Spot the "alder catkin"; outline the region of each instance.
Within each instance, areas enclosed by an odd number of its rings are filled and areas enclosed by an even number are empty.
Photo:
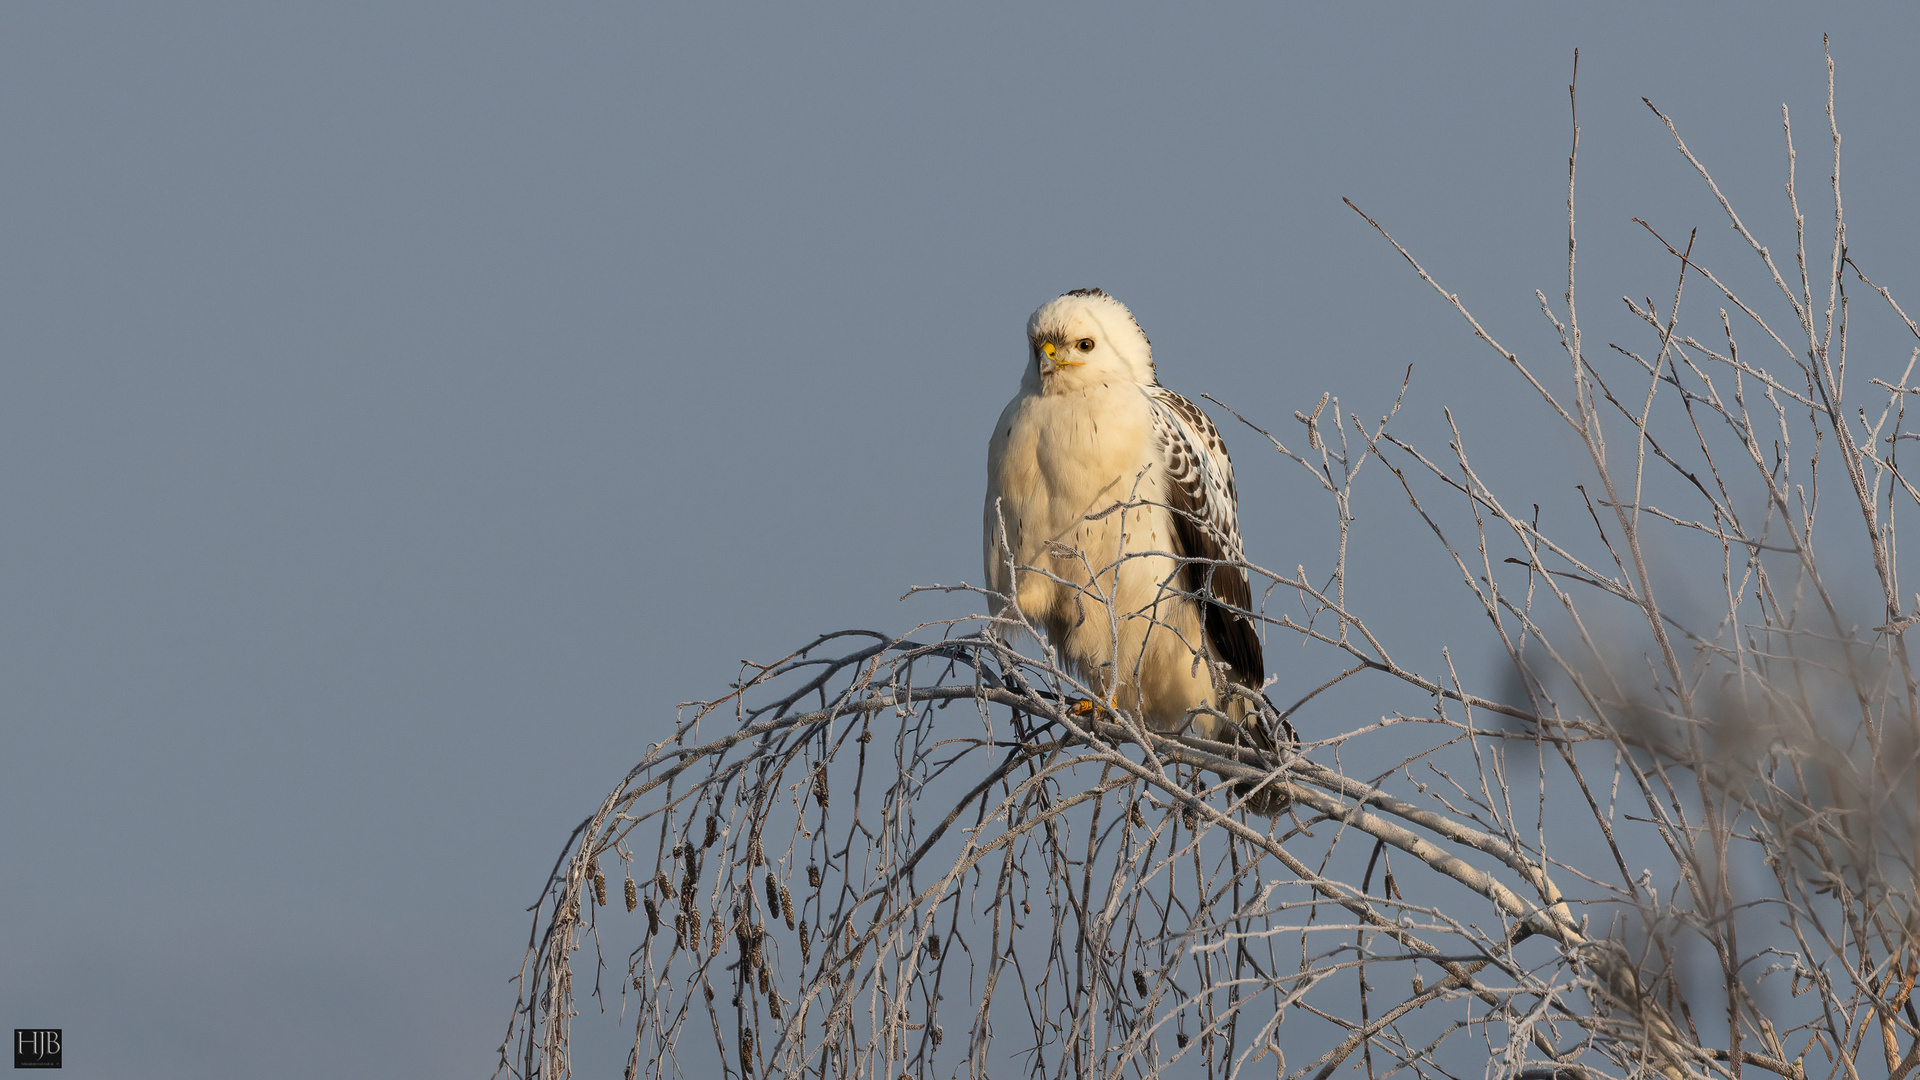
[[[604,874],[596,872],[593,877],[596,906],[606,906],[607,902],[606,895],[606,879]]]
[[[803,964],[810,964],[810,937],[808,923],[803,919],[799,925],[798,932]]]
[[[779,888],[775,877],[770,871],[766,876],[765,883],[767,900],[770,910],[777,913],[781,910]]]
[[[659,924],[658,910],[653,898],[649,896],[644,901],[644,906],[648,921],[647,937],[651,937],[657,932]]]
[[[750,972],[754,965],[754,952],[752,948],[752,939],[753,929],[740,911],[736,909],[733,930],[739,948],[742,968]]]
[[[812,787],[813,794],[820,808],[825,809],[829,806],[829,795],[826,765],[822,763],[816,767]]]
[[[636,882],[630,877],[624,881],[624,897],[626,909],[630,912],[636,909],[638,903]]]
[[[712,846],[719,839],[719,829],[716,817],[709,814],[706,819],[706,828],[704,840],[701,845],[703,849]]]
[[[818,866],[810,864],[807,869],[807,876],[810,887],[817,889],[821,886],[822,878],[821,872]]]
[[[789,930],[793,930],[795,926],[795,911],[790,891],[783,883],[779,889],[780,908],[786,924]]]

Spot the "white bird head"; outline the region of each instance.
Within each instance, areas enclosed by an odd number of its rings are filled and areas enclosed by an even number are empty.
[[[1072,290],[1039,307],[1028,320],[1027,332],[1030,354],[1029,377],[1048,392],[1064,392],[1117,381],[1146,385],[1157,383],[1150,342],[1127,307],[1098,288]]]

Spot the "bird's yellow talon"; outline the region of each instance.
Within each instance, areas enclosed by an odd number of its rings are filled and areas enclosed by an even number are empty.
[[[1069,709],[1070,715],[1112,719],[1118,717],[1117,694],[1112,698],[1104,702],[1093,699],[1080,699],[1075,701]]]

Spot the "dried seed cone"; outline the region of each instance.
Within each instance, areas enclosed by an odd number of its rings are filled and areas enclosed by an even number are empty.
[[[606,879],[604,874],[596,873],[593,877],[596,902],[596,906],[606,906],[607,902],[606,893]]]
[[[809,865],[807,869],[808,882],[810,887],[817,889],[821,886],[822,878],[821,871],[817,865]]]
[[[806,921],[802,920],[799,926],[798,933],[803,962],[803,964],[810,964],[810,955],[811,951],[809,927]]]
[[[709,847],[719,839],[719,829],[716,816],[710,815],[706,819],[705,837],[701,845],[702,849]]]
[[[752,928],[743,919],[735,921],[734,932],[739,949],[743,967],[749,971],[753,968],[755,956],[753,947]]]
[[[630,912],[636,909],[638,903],[636,882],[631,878],[627,878],[624,883],[624,897],[626,909]]]
[[[766,876],[765,883],[767,900],[771,910],[778,913],[781,909],[780,904],[779,887],[774,875],[770,871]]]
[[[647,897],[644,902],[644,906],[648,919],[647,937],[651,937],[657,932],[659,924],[658,910],[652,897]]]
[[[813,794],[820,808],[827,809],[829,802],[829,793],[826,772],[826,765],[822,763],[816,767],[812,788]]]
[[[779,889],[780,908],[787,926],[792,931],[795,927],[795,910],[789,889],[783,884]]]
[[[940,959],[941,953],[941,941],[939,935],[937,934],[930,934],[928,938],[927,948],[930,957],[935,960]]]
[[[716,913],[711,919],[710,929],[711,933],[710,957],[717,956],[723,947],[724,931],[719,917]]]

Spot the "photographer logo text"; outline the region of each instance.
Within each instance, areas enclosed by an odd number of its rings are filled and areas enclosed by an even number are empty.
[[[62,1029],[14,1029],[15,1068],[62,1068]]]

